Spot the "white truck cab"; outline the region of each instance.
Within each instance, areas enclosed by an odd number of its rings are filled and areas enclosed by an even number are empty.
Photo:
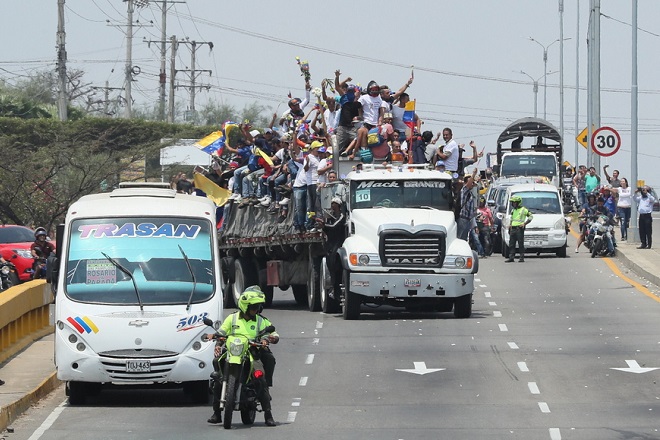
[[[511,213],[512,209],[510,200],[513,195],[521,196],[522,200],[522,205],[532,213],[534,219],[525,227],[524,239],[525,251],[534,253],[541,252],[548,252],[555,253],[559,257],[566,257],[566,247],[567,243],[566,222],[563,211],[562,199],[557,187],[551,184],[528,183],[509,186],[506,191],[506,202],[501,208],[503,212],[502,227],[502,254],[508,258],[510,242],[509,228],[511,224]]]

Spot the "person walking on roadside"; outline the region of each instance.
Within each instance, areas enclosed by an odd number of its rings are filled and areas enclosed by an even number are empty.
[[[634,199],[637,204],[639,216],[638,223],[641,245],[636,249],[651,249],[652,241],[652,218],[653,206],[655,199],[650,193],[648,186],[643,186],[635,191]]]
[[[626,178],[620,178],[620,187],[616,188],[612,187],[611,191],[617,194],[617,214],[619,217],[621,232],[621,241],[627,241],[627,232],[629,225],[631,215],[632,199],[632,192],[629,186]]]
[[[511,216],[511,222],[509,228],[510,241],[509,243],[508,258],[505,262],[513,262],[515,257],[516,245],[518,245],[518,250],[520,255],[519,262],[524,262],[524,255],[525,251],[524,242],[524,231],[525,227],[533,218],[533,214],[522,205],[522,198],[517,195],[512,195],[511,200],[512,209]]]

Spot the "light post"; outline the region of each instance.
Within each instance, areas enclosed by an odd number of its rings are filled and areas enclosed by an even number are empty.
[[[563,40],[557,39],[553,41],[548,45],[544,45],[537,40],[532,37],[528,37],[529,40],[534,42],[541,46],[543,50],[544,72],[544,76],[546,77],[544,81],[544,120],[547,116],[547,74],[548,76],[547,69],[547,58],[548,49],[554,44]],[[564,38],[563,41],[571,40],[569,38]]]
[[[541,78],[545,78],[549,75],[556,73],[558,72],[556,71],[555,71],[545,74],[541,76],[537,79],[534,79],[532,76],[525,72],[521,70],[519,73],[523,74],[530,78],[531,79],[533,83],[534,103],[534,116],[536,119],[537,115],[537,104],[538,98],[537,100],[538,90],[538,83]]]

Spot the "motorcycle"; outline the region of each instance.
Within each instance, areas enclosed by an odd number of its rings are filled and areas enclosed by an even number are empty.
[[[571,179],[565,178],[562,187],[562,200],[564,208],[564,213],[572,212],[578,210],[578,192],[573,183]]]
[[[220,409],[224,412],[223,425],[225,429],[231,429],[233,411],[241,411],[241,420],[244,425],[253,425],[256,416],[256,412],[260,411],[257,396],[257,387],[261,385],[256,382],[264,378],[264,369],[255,368],[255,360],[259,358],[259,350],[264,347],[261,337],[275,331],[275,327],[271,325],[262,330],[255,339],[250,339],[243,335],[231,335],[224,337],[216,333],[212,340],[220,340],[225,342],[226,350],[222,353],[220,365],[224,364],[221,378],[216,376],[212,379],[221,382]],[[206,317],[203,322],[207,325],[213,327],[213,322]]]
[[[18,276],[16,272],[16,268],[14,264],[10,262],[0,263],[0,291],[6,290],[13,286],[19,284],[19,280]]]
[[[591,254],[592,259],[597,256],[607,256],[609,253],[608,247],[609,243],[612,243],[612,248],[615,249],[615,245],[613,234],[613,226],[608,216],[600,215],[592,223],[588,234],[592,236]],[[614,255],[615,250],[611,253]]]

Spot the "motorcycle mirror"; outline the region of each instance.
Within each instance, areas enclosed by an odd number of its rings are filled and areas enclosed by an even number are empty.
[[[206,318],[203,318],[203,323],[208,326],[213,327],[214,324],[212,320],[208,318],[204,317]]]

